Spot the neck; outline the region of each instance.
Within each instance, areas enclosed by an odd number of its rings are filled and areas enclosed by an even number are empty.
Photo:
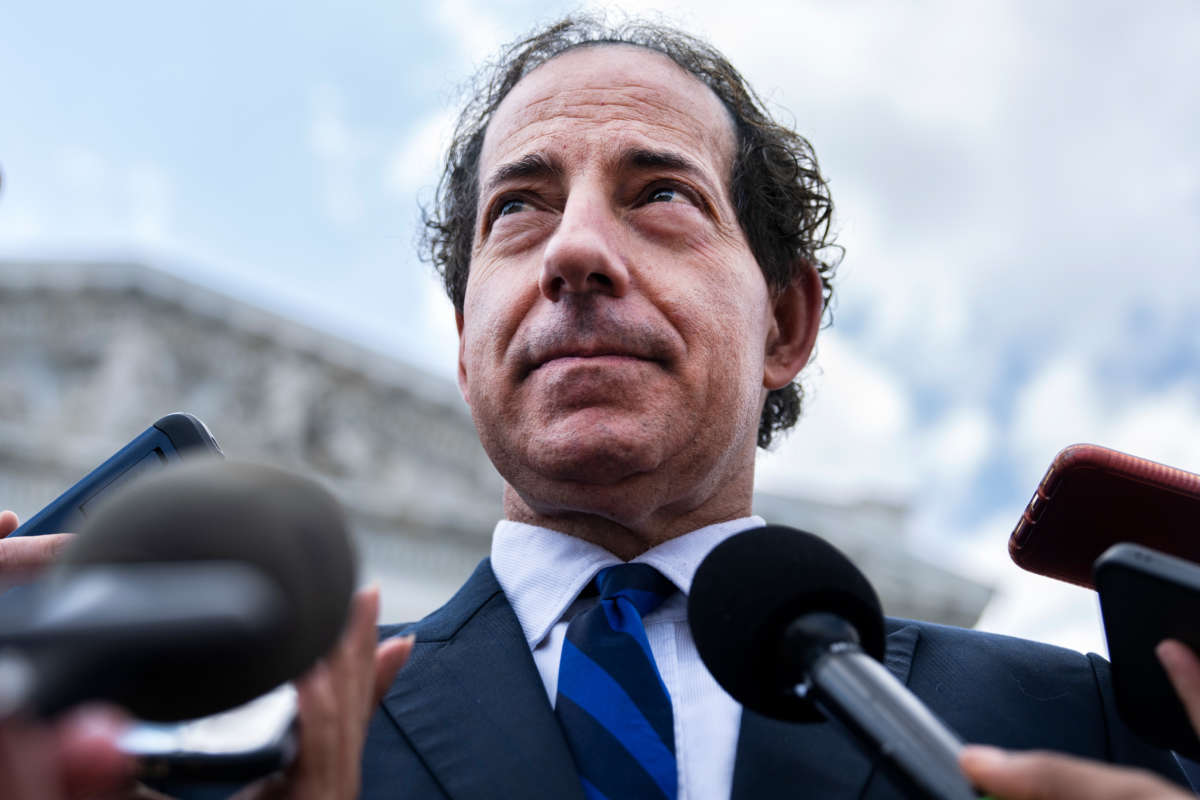
[[[659,544],[705,526],[748,516],[751,512],[753,470],[747,470],[745,477],[716,495],[694,504],[684,501],[650,509],[630,509],[628,503],[617,502],[610,508],[594,505],[586,509],[573,508],[533,501],[524,497],[510,485],[505,485],[504,510],[506,519],[556,530],[598,545],[625,561],[629,561]]]

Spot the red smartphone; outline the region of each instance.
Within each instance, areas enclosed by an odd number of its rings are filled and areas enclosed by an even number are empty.
[[[1193,562],[1200,562],[1200,475],[1093,444],[1076,444],[1063,449],[1054,459],[1009,539],[1009,553],[1015,563],[1026,570],[1094,590],[1092,570],[1095,560],[1111,546],[1121,542],[1131,542]]]

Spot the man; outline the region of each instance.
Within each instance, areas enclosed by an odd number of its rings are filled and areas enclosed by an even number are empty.
[[[762,522],[750,515],[755,450],[796,420],[800,396],[794,380],[811,356],[833,269],[827,233],[831,202],[807,142],[771,121],[734,69],[713,49],[673,30],[639,24],[612,30],[588,19],[558,23],[508,50],[462,117],[430,228],[430,249],[455,305],[460,337],[458,380],[488,454],[505,480],[504,519],[496,528],[492,554],[447,605],[416,625],[384,633],[416,633],[413,657],[384,695],[362,751],[362,796],[375,798],[642,797],[896,796],[895,790],[839,731],[826,724],[792,726],[744,713],[710,678],[696,655],[686,620],[686,597],[696,565],[721,539]],[[1168,756],[1133,741],[1113,714],[1105,664],[1054,648],[916,623],[893,623],[886,664],[967,739],[1007,746],[1045,747],[1135,764],[1178,777]],[[386,681],[406,652],[387,640],[378,654],[358,645],[302,691],[303,751],[288,779],[266,788],[291,797],[352,796],[360,743],[353,732],[376,682]],[[1014,772],[979,750],[971,773],[1003,784]],[[617,573],[647,580],[633,592],[609,594]],[[341,702],[331,694],[346,682],[363,688]]]
[[[363,761],[363,796],[451,797],[642,797],[895,796],[896,790],[830,725],[789,726],[742,712],[699,664],[686,622],[685,597],[698,562],[719,540],[762,521],[750,516],[755,448],[795,420],[799,396],[793,381],[810,357],[829,290],[829,197],[807,142],[772,122],[733,68],[713,49],[676,31],[641,24],[612,29],[590,19],[561,22],[512,47],[482,80],[480,92],[462,115],[430,224],[430,251],[455,305],[460,340],[458,378],[486,451],[505,480],[504,520],[496,527],[492,553],[453,600],[416,626],[414,653],[372,721]],[[1180,778],[1171,758],[1135,742],[1114,715],[1104,662],[1040,645],[926,625],[893,623],[887,665],[967,739],[1014,747],[1045,747],[1141,765]],[[586,652],[597,608],[651,653],[660,689],[627,683],[615,656]],[[605,572],[630,560],[666,577],[663,604],[619,618]],[[599,703],[574,675],[582,664],[596,682],[621,688]]]

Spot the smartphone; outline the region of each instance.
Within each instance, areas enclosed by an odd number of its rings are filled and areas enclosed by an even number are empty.
[[[9,535],[11,537],[77,531],[88,514],[102,498],[144,473],[158,469],[184,457],[199,454],[222,456],[221,451],[212,435],[199,419],[187,413],[172,413],[161,418]]]
[[[197,783],[241,783],[284,769],[295,757],[298,748],[297,695],[293,684],[287,683],[247,704],[212,716],[180,723],[139,723],[128,729],[117,742],[124,752],[138,756],[138,779],[170,794],[187,794],[179,787]]]
[[[1153,649],[1165,638],[1177,639],[1200,653],[1200,565],[1129,542],[1112,546],[1095,562],[1094,581],[1097,588],[1112,667],[1113,685],[1118,713],[1126,724],[1146,741],[1194,760],[1200,760],[1200,740]]]
[[[1122,541],[1136,543],[1191,561],[1200,562],[1200,475],[1092,444],[1076,444],[1062,450],[1054,459],[1009,538],[1009,553],[1014,562],[1024,570],[1094,589],[1092,564],[1111,546]]]

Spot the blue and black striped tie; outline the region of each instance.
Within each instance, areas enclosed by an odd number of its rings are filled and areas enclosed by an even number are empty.
[[[570,623],[564,641],[558,679],[556,711],[577,766],[588,800],[674,800],[678,795],[672,705],[653,658],[641,618],[659,606],[676,588],[655,569],[645,564],[623,564],[603,569],[595,579],[601,600],[596,607],[576,616]]]

